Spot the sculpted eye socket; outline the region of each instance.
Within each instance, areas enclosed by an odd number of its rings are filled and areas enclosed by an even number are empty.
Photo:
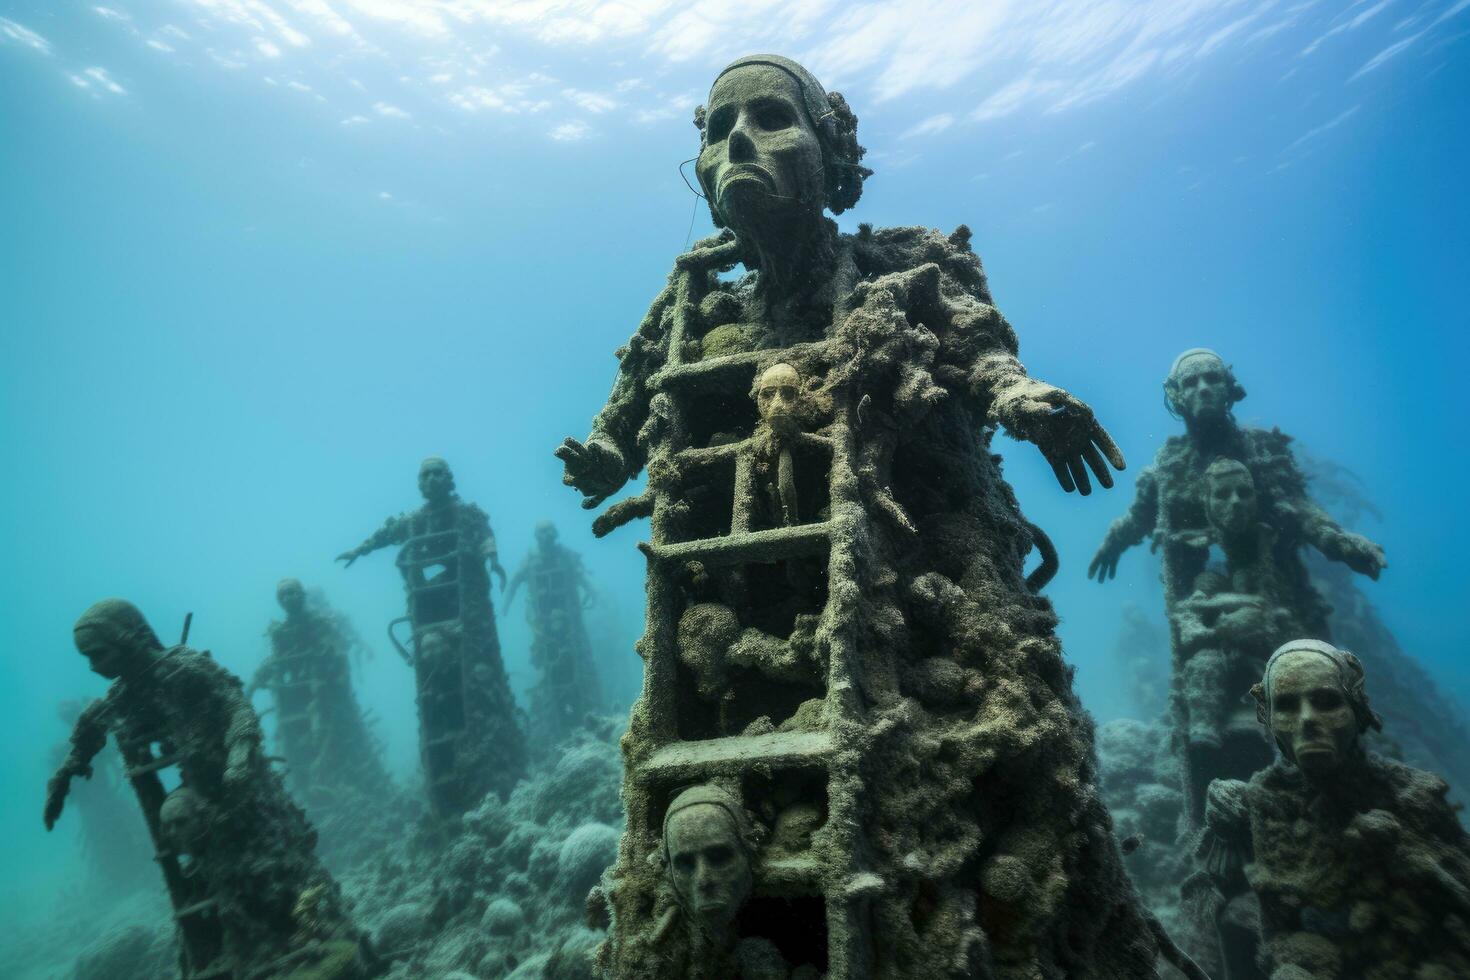
[[[716,143],[723,140],[728,136],[734,120],[734,111],[728,107],[721,107],[711,114],[706,124],[706,139],[708,143]]]
[[[762,129],[769,130],[777,130],[787,128],[794,123],[794,117],[789,107],[779,103],[767,103],[757,108],[755,112],[755,120]]]
[[[734,856],[732,851],[728,847],[718,846],[710,849],[707,853],[706,857],[710,864],[714,866],[721,866],[728,863]]]
[[[674,857],[673,862],[676,869],[686,872],[693,870],[695,863],[693,856],[681,854]]]
[[[1297,710],[1299,698],[1295,695],[1280,695],[1273,700],[1273,710],[1280,712],[1291,712]]]
[[[1344,702],[1344,698],[1339,692],[1327,690],[1316,692],[1312,695],[1313,706],[1320,710],[1330,710],[1340,707]]]

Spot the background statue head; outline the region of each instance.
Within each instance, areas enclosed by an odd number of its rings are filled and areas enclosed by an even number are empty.
[[[281,608],[290,616],[298,615],[305,609],[306,595],[304,588],[298,579],[288,577],[279,581],[276,588],[276,597]]]
[[[1257,705],[1257,713],[1285,757],[1313,778],[1331,775],[1358,750],[1359,736],[1370,728],[1381,729],[1382,722],[1370,707],[1362,665],[1354,655],[1317,639],[1297,639],[1284,644],[1275,651],[1268,662],[1262,682],[1251,688]]]
[[[1253,477],[1249,469],[1240,461],[1221,456],[1214,460],[1205,471],[1205,500],[1207,520],[1222,541],[1237,539],[1256,525],[1258,514],[1258,501]]]
[[[550,550],[558,540],[558,533],[554,524],[549,521],[540,521],[535,528],[535,539],[542,550]]]
[[[151,662],[154,654],[162,649],[162,645],[138,608],[126,600],[111,598],[99,601],[88,608],[74,624],[74,641],[77,648],[89,661],[94,672],[110,680],[127,676]]]
[[[1191,348],[1176,358],[1164,383],[1166,407],[1172,415],[1191,421],[1219,421],[1230,416],[1233,405],[1246,397],[1246,392],[1236,379],[1232,370],[1215,351],[1205,348]]]
[[[754,387],[754,395],[760,417],[776,435],[790,435],[797,429],[799,420],[797,414],[802,391],[800,374],[789,364],[782,362],[771,366],[759,376]]]
[[[669,877],[679,903],[688,918],[709,937],[727,935],[751,891],[753,882],[750,826],[743,806],[733,795],[710,783],[685,789],[674,798],[664,816],[663,845]]]
[[[702,136],[696,172],[716,225],[740,229],[770,211],[808,210],[819,215],[824,207],[838,214],[857,203],[865,179],[872,172],[859,164],[865,152],[856,139],[857,120],[840,93],[828,94],[806,68],[778,55],[751,55],[733,61],[716,77],[707,105],[696,110],[695,123]]]
[[[421,493],[425,500],[432,503],[437,503],[448,499],[455,489],[454,477],[446,460],[436,456],[431,456],[424,459],[421,463],[418,476],[418,485]]]

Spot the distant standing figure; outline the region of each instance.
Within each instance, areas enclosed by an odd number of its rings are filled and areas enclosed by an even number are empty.
[[[442,815],[455,815],[476,806],[488,791],[505,797],[525,771],[526,747],[502,660],[486,565],[505,583],[507,576],[499,561],[495,538],[485,511],[457,496],[452,472],[443,458],[427,457],[420,466],[418,484],[425,503],[421,508],[390,519],[363,543],[337,557],[349,566],[358,558],[390,545],[401,546],[396,562],[404,580],[413,652],[404,652],[415,668],[420,726],[420,752],[434,809]]]

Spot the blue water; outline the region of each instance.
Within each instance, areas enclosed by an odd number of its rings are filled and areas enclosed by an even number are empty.
[[[1405,646],[1454,697],[1470,697],[1464,505],[1470,202],[1462,182],[1470,145],[1468,0],[1335,3],[1096,2],[749,5],[474,4],[413,0],[124,0],[108,5],[0,0],[0,344],[5,685],[0,685],[0,831],[7,842],[0,910],[45,910],[77,861],[68,825],[47,837],[39,817],[60,699],[103,691],[70,644],[70,624],[90,601],[117,593],[138,602],[166,640],[192,610],[194,642],[243,675],[261,659],[276,579],[296,575],[349,615],[378,652],[357,678],[400,772],[415,766],[412,686],[380,632],[402,603],[387,553],[342,571],[331,558],[416,501],[415,466],[430,452],[451,460],[463,495],[487,509],[512,572],[540,519],[554,520],[607,595],[593,631],[632,676],[643,594],[635,527],[598,543],[550,451],[566,435],[584,435],[614,376],[613,350],[629,335],[687,239],[711,228],[675,168],[698,149],[689,114],[717,68],[749,48],[799,56],[854,104],[875,177],[843,223],[971,225],[999,305],[1017,327],[1028,368],[1090,401],[1130,459],[1118,490],[1084,499],[1062,494],[1036,451],[1002,439],[1008,473],[1030,518],[1051,531],[1064,565],[1051,589],[1084,702],[1104,719],[1127,707],[1108,653],[1124,598],[1162,614],[1153,563],[1137,549],[1106,588],[1085,581],[1084,569],[1106,526],[1131,500],[1133,476],[1178,425],[1163,412],[1159,383],[1176,352],[1200,344],[1221,350],[1248,390],[1241,421],[1282,428],[1360,475],[1383,520],[1361,529],[1385,544],[1391,568],[1368,592]],[[531,681],[519,609],[501,620],[507,664],[518,691]]]

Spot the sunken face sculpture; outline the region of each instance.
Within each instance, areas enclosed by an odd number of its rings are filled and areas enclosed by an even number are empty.
[[[1272,735],[1288,760],[1293,762],[1309,776],[1327,775],[1337,770],[1356,744],[1361,727],[1343,688],[1340,670],[1334,661],[1316,652],[1301,650],[1287,653],[1272,665],[1269,678],[1269,722]]]
[[[426,501],[436,503],[447,499],[454,490],[454,481],[452,473],[446,461],[437,457],[429,457],[421,463],[418,479],[419,490]]]
[[[708,936],[716,937],[727,934],[752,890],[752,874],[749,857],[735,811],[738,804],[725,794],[711,787],[697,787],[682,794],[670,805],[671,814],[666,821],[665,840],[669,875],[680,904],[692,921]]]
[[[757,381],[755,394],[758,411],[761,418],[776,435],[790,435],[796,430],[798,421],[796,414],[801,393],[800,376],[790,364],[778,363],[765,371]]]
[[[1251,472],[1243,464],[1233,460],[1218,460],[1206,470],[1206,506],[1209,523],[1225,538],[1238,538],[1253,527],[1257,519],[1257,496]]]
[[[1228,414],[1233,403],[1233,380],[1229,369],[1216,353],[1202,352],[1185,355],[1171,373],[1169,379],[1169,397],[1176,410],[1185,418],[1200,421],[1222,419]]]
[[[821,144],[805,104],[802,88],[792,73],[774,65],[754,63],[737,66],[719,77],[710,94],[705,125],[705,144],[697,160],[697,176],[719,220],[739,232],[785,213],[822,211],[825,190]]]

